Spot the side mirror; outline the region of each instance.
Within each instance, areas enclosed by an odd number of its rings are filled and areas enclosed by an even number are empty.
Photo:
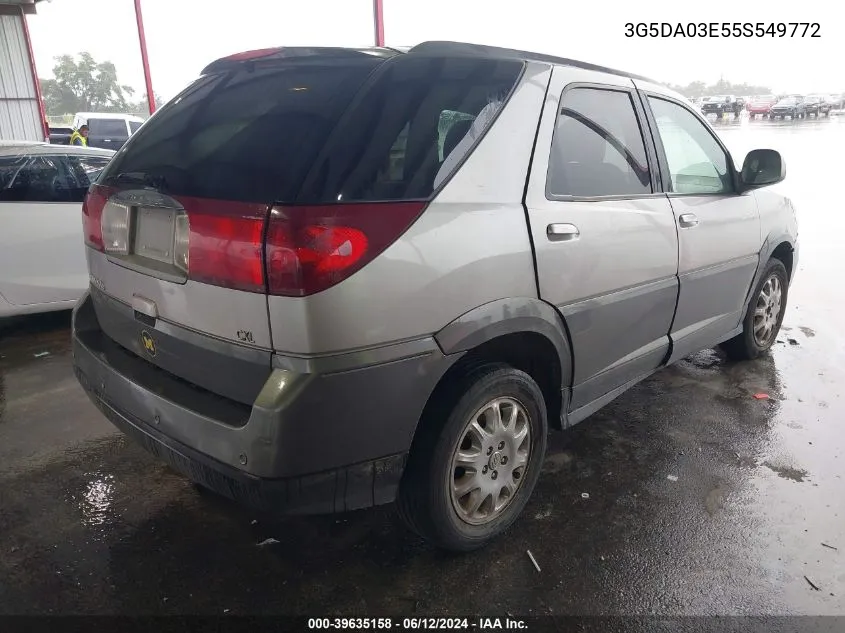
[[[778,151],[767,149],[757,149],[749,152],[744,161],[740,176],[743,191],[772,185],[784,180],[786,173],[785,163]]]

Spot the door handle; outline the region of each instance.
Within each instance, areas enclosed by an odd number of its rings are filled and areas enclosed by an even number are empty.
[[[575,225],[567,223],[554,223],[547,226],[547,236],[550,241],[570,241],[578,239],[580,235],[578,228]]]
[[[679,225],[683,228],[692,228],[698,225],[699,221],[696,215],[692,213],[684,213],[679,216]]]

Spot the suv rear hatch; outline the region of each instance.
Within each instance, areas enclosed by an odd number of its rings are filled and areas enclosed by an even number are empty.
[[[123,347],[189,383],[244,404],[252,404],[270,372],[273,339],[268,314],[267,293],[292,297],[290,319],[305,318],[300,299],[340,282],[372,260],[412,224],[433,194],[435,176],[443,161],[443,102],[459,112],[477,114],[491,96],[502,101],[514,86],[522,68],[521,61],[398,55],[381,51],[276,49],[238,55],[211,64],[200,78],[153,116],[118,153],[89,193],[83,211],[95,310],[103,332]],[[439,105],[426,98],[436,87],[443,96]],[[414,129],[413,121],[424,120],[430,129]],[[428,107],[435,116],[416,116]]]

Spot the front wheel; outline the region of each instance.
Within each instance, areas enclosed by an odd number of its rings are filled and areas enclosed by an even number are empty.
[[[771,348],[775,341],[783,320],[787,303],[788,285],[788,276],[785,266],[780,260],[770,259],[766,266],[750,303],[743,322],[743,332],[721,345],[729,357],[735,360],[751,360],[757,358]]]
[[[527,503],[539,476],[546,448],[548,423],[543,395],[535,381],[526,373],[505,365],[489,363],[470,372],[450,395],[442,395],[426,413],[413,446],[399,492],[397,504],[401,516],[412,530],[441,548],[456,551],[469,551],[483,546],[507,529],[517,518]]]

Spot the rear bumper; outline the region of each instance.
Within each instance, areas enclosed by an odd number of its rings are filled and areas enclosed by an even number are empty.
[[[220,397],[203,391],[159,369],[115,343],[101,331],[89,294],[75,307],[72,327],[74,372],[92,401],[114,425],[141,444],[145,449],[192,480],[234,500],[262,510],[289,513],[326,513],[344,511],[390,502],[394,499],[416,424],[431,390],[453,360],[436,349],[407,358],[332,374],[306,374],[275,368],[248,413],[247,423],[237,425],[209,416],[209,403],[195,407],[191,403]]]

